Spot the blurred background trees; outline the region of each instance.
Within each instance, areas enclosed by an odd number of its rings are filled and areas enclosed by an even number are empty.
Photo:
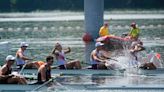
[[[34,11],[51,10],[62,10],[79,11],[83,11],[84,4],[84,0],[0,0],[0,12],[27,12]],[[164,0],[104,0],[105,10],[116,9],[164,9]]]

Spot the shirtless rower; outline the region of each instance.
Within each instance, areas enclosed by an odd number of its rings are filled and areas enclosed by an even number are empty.
[[[13,65],[15,61],[15,57],[11,56],[13,55],[8,55],[6,58],[6,62],[5,63],[0,70],[0,84],[27,84],[26,79],[23,77],[19,75],[20,76],[12,74],[11,75],[12,70],[11,66]]]

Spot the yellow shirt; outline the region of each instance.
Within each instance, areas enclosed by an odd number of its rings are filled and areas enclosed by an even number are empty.
[[[109,31],[108,27],[102,26],[99,31],[99,36],[104,36],[109,35]]]
[[[140,29],[138,28],[134,28],[136,29],[132,28],[130,31],[130,36],[134,37],[138,37],[140,32]]]

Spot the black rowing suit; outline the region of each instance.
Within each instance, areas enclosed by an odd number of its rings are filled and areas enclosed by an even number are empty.
[[[37,75],[38,82],[36,83],[41,84],[42,84],[47,81],[51,78],[51,68],[50,70],[46,64],[45,67],[46,71],[45,69],[46,73],[46,81],[42,81],[41,78],[41,72],[38,72],[38,77]]]
[[[1,77],[0,75],[0,84],[8,84],[8,82],[7,82],[10,77],[13,77],[11,76],[6,76],[10,74],[11,74],[12,69],[10,68],[6,65],[7,69],[6,73],[5,74],[4,73],[5,77]]]

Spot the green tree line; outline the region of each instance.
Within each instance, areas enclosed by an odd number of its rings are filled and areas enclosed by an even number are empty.
[[[84,5],[84,0],[0,0],[0,12],[25,12],[41,10],[66,10],[79,11],[83,11]],[[164,9],[164,4],[163,6],[164,0],[104,0],[104,5],[105,9]]]

